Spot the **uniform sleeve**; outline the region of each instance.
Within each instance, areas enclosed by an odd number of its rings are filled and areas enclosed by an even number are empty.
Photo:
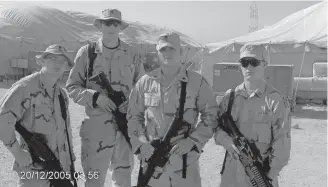
[[[74,67],[71,69],[66,85],[66,89],[68,90],[69,96],[76,103],[83,106],[93,108],[93,97],[96,92],[96,90],[88,89],[86,87],[85,76],[87,60],[87,46],[82,46],[77,53],[74,61],[75,63]]]
[[[17,140],[15,134],[15,123],[21,119],[29,105],[30,100],[28,99],[24,99],[24,87],[21,85],[15,85],[9,89],[1,100],[0,103],[0,140],[2,141],[5,146],[11,147]]]
[[[224,140],[230,138],[230,136],[219,126],[222,124],[218,124],[214,137],[215,143],[218,145],[224,146],[228,146],[230,145],[225,145],[223,144]],[[225,94],[221,100],[218,107],[218,111],[217,115],[218,117],[227,110],[228,107],[229,97],[231,90],[230,88],[229,90],[227,90]],[[228,148],[226,147],[225,147],[226,149]]]
[[[143,92],[141,87],[143,78],[142,80],[142,77],[137,83],[130,93],[129,102],[127,113],[127,118],[128,122],[127,127],[128,125],[128,132],[131,139],[132,149],[133,153],[136,153],[141,145],[143,143],[139,140],[140,136],[145,134],[145,127],[144,123],[145,123],[144,113],[146,108],[145,108]]]
[[[218,109],[213,92],[210,86],[207,81],[203,78],[202,79],[199,92],[199,93],[197,97],[197,107],[200,113],[200,121],[197,126],[194,132],[191,133],[189,137],[195,144],[199,151],[202,150],[205,145],[208,141],[210,139],[211,139],[217,126],[217,111]]]
[[[268,178],[273,178],[277,176],[284,166],[286,166],[288,162],[290,156],[291,144],[290,131],[291,133],[290,107],[288,106],[290,106],[289,102],[287,98],[282,98],[276,105],[274,109],[275,117],[276,115],[276,120],[272,128],[273,139],[272,144],[272,152],[270,162],[270,170],[268,174]]]

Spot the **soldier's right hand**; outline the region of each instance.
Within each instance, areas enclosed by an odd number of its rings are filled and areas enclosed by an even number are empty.
[[[22,148],[20,152],[15,155],[14,154],[16,162],[21,166],[24,167],[26,167],[32,164],[33,163],[31,155],[29,152],[23,149]]]
[[[105,95],[104,94],[100,94],[98,97],[98,98],[96,102],[99,107],[103,110],[109,112],[116,110],[117,107],[114,102]]]
[[[150,143],[144,143],[140,148],[140,152],[142,160],[143,160],[147,161],[152,155],[155,149]]]

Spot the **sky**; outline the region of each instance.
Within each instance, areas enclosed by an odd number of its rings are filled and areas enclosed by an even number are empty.
[[[204,44],[223,41],[243,35],[247,34],[249,29],[250,21],[249,17],[251,1],[181,1],[177,2],[173,1],[87,1],[42,1],[36,2],[30,1],[26,3],[46,6],[66,10],[71,10],[83,12],[95,15],[100,15],[101,11],[106,8],[118,8],[122,13],[123,20],[134,21],[138,21],[147,24],[153,24],[162,27],[166,27],[180,32],[192,38],[201,44]],[[257,1],[258,13],[258,29],[274,24],[289,15],[321,1],[311,1]]]

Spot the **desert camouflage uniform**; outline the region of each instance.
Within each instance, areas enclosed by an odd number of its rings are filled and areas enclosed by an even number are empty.
[[[44,76],[41,72],[37,72],[26,77],[25,77],[12,85],[0,102],[0,139],[5,145],[9,146],[13,144],[15,140],[15,132],[14,128],[16,121],[20,121],[22,125],[29,131],[44,134],[47,141],[47,144],[59,160],[65,172],[70,172],[71,163],[66,132],[65,122],[62,116],[58,97],[61,92],[64,97],[66,105],[65,107],[68,108],[68,99],[64,90],[56,85],[54,87],[53,93],[50,93],[48,88],[43,84]],[[35,169],[41,169],[37,164],[25,167],[20,166],[15,160],[13,167],[13,169],[17,172],[20,179],[19,184],[20,186],[29,187],[49,187],[49,181],[39,179],[41,178],[46,179],[45,175],[31,175],[35,177],[31,180],[29,176],[22,176],[22,172],[36,173]],[[70,123],[70,116],[67,109],[67,117],[66,122],[68,126],[69,135],[72,149],[72,135]],[[20,137],[20,144],[23,149],[28,150],[26,142]]]
[[[156,187],[197,187],[201,186],[201,180],[199,170],[199,161],[200,154],[205,144],[212,136],[217,125],[216,116],[217,109],[210,104],[215,104],[213,94],[209,84],[202,76],[197,73],[190,71],[180,71],[178,76],[174,80],[168,87],[164,88],[161,67],[144,76],[138,81],[130,96],[130,101],[128,111],[128,128],[134,153],[138,150],[142,143],[139,140],[139,136],[142,134],[146,135],[150,141],[163,137],[179,106],[179,102],[181,86],[181,81],[187,82],[186,92],[187,90],[184,116],[184,120],[191,124],[191,129],[188,136],[195,144],[199,152],[193,150],[188,153],[187,162],[187,172],[185,180],[182,177],[182,157],[176,154],[172,154],[169,161],[164,168],[164,172],[159,179],[151,179],[149,186]],[[184,132],[179,132],[179,137],[183,138]],[[200,121],[196,127],[199,117],[200,112]]]
[[[85,172],[99,172],[99,179],[86,180],[86,186],[91,187],[100,187],[104,185],[107,171],[110,165],[110,169],[112,173],[112,180],[116,186],[127,187],[131,187],[131,172],[133,168],[133,155],[129,146],[121,133],[117,133],[117,128],[114,116],[110,113],[104,111],[98,107],[93,107],[93,95],[96,91],[107,94],[97,85],[85,79],[87,74],[87,70],[89,66],[88,50],[87,46],[83,46],[77,53],[75,60],[75,64],[70,73],[67,83],[67,87],[69,94],[73,101],[85,107],[87,117],[82,123],[80,134],[82,141],[82,165]],[[137,49],[121,41],[119,46],[113,53],[104,47],[100,38],[96,43],[95,53],[97,53],[97,57],[94,62],[93,71],[93,75],[98,74],[101,70],[105,73],[114,90],[123,91],[127,99],[130,91],[138,78],[144,72]]]
[[[290,155],[291,143],[290,133],[291,129],[291,120],[289,102],[287,98],[268,83],[265,84],[248,97],[244,84],[243,83],[235,88],[235,99],[231,113],[234,120],[237,126],[243,135],[251,141],[254,141],[262,156],[263,160],[269,157],[269,163],[271,176],[275,176],[273,179],[273,186],[278,187],[278,174],[287,163]],[[245,172],[241,163],[233,158],[228,154],[226,159],[225,168],[221,178],[221,187],[252,187],[248,177]],[[230,90],[228,90],[220,103],[219,108],[221,114],[226,111],[229,99]],[[219,128],[218,129],[214,137],[217,144],[221,144],[228,135]]]

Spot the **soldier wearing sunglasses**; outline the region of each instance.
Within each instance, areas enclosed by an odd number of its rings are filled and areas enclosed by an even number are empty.
[[[106,89],[99,86],[90,80],[91,77],[103,72],[114,90],[119,92],[123,92],[126,98],[128,98],[132,87],[143,73],[143,67],[140,58],[136,48],[126,43],[119,38],[119,32],[128,27],[128,24],[122,20],[121,12],[116,9],[107,9],[102,12],[101,16],[94,21],[94,26],[98,28],[102,35],[100,39],[91,45],[83,46],[77,53],[75,60],[75,64],[70,73],[66,86],[70,96],[74,102],[85,107],[87,118],[82,122],[80,134],[82,140],[81,151],[81,162],[85,173],[99,173],[98,177],[88,177],[85,183],[85,187],[100,187],[104,186],[106,175],[109,167],[114,187],[131,187],[131,174],[133,167],[133,154],[131,149],[121,132],[117,130],[117,124],[113,112],[118,108],[121,113],[126,113],[128,104],[128,100],[122,103],[118,106],[107,96]]]
[[[267,53],[265,47],[261,45],[256,45],[246,44],[241,48],[239,61],[244,79],[244,82],[235,88],[235,96],[231,112],[232,117],[239,130],[250,142],[254,142],[262,157],[263,163],[263,170],[272,183],[273,187],[278,187],[278,175],[282,168],[287,165],[290,154],[291,145],[290,130],[291,132],[290,117],[290,110],[288,98],[264,80],[264,71],[267,65]],[[246,175],[245,170],[239,160],[232,140],[224,130],[219,127],[218,128],[214,137],[217,144],[223,146],[227,151],[221,174],[221,187],[252,187],[249,177]],[[219,105],[219,115],[227,110],[231,88],[226,93]]]

